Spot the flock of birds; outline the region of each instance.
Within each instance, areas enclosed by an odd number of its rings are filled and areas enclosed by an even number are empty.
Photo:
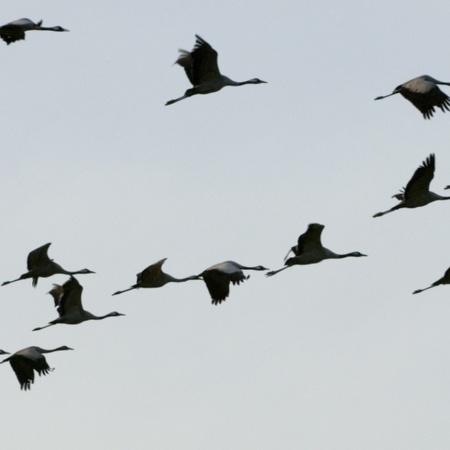
[[[125,315],[115,311],[101,316],[96,316],[83,308],[81,297],[83,288],[74,275],[96,273],[88,269],[68,271],[48,257],[48,248],[52,244],[48,243],[28,253],[27,272],[16,279],[3,282],[2,286],[22,280],[32,279],[32,286],[36,286],[39,278],[45,278],[62,273],[71,277],[62,285],[55,284],[50,292],[59,316],[47,324],[32,330],[37,331],[59,324],[78,324],[90,320],[98,320]],[[270,270],[260,265],[254,266],[245,266],[233,261],[227,261],[213,265],[197,275],[193,275],[183,278],[176,278],[162,271],[165,258],[145,268],[138,274],[136,283],[126,289],[115,292],[111,295],[118,295],[138,288],[159,288],[171,282],[178,283],[203,279],[214,305],[218,305],[227,299],[230,293],[230,284],[238,285],[250,277],[243,272],[247,270],[264,271]],[[227,86],[240,86],[248,84],[261,84],[266,82],[256,78],[241,82],[236,82],[220,73],[217,61],[218,53],[204,40],[196,34],[196,41],[192,51],[180,50],[180,55],[176,63],[183,67],[189,80],[193,87],[187,90],[183,96],[169,101],[165,105],[170,105],[197,94],[207,94],[216,92]],[[321,235],[324,228],[323,224],[311,223],[285,257],[285,265],[278,270],[266,272],[266,276],[270,277],[294,265],[315,264],[325,260],[368,256],[357,251],[338,255],[321,244]],[[450,85],[449,83],[439,81],[427,75],[423,75],[396,87],[391,94],[374,98],[379,100],[399,93],[413,104],[423,115],[425,119],[430,119],[438,106],[443,112],[450,111],[450,99],[437,85]],[[435,169],[435,155],[431,154],[415,172],[405,188],[393,196],[401,202],[388,210],[377,213],[372,217],[379,217],[402,208],[412,208],[421,207],[438,200],[449,200],[449,197],[439,195],[429,190]],[[32,346],[18,351],[0,362],[9,362],[18,379],[21,389],[28,390],[34,382],[36,372],[40,375],[47,375],[51,370],[43,354],[59,351],[72,350],[67,345],[48,350]],[[33,30],[62,32],[69,31],[59,26],[43,27],[41,21],[36,23],[26,18],[11,22],[0,27],[0,38],[8,44],[25,39],[25,32]],[[414,295],[439,285],[450,284],[450,267],[442,277],[426,288],[413,291]],[[0,354],[5,355],[9,353],[0,349]],[[292,251],[294,256],[288,257]]]

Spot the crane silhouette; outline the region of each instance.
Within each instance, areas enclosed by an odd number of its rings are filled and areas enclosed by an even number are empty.
[[[413,293],[414,294],[420,293],[424,291],[440,285],[450,284],[450,267],[445,273],[443,277],[431,284],[429,287],[422,289],[415,290]]]
[[[282,268],[275,271],[268,272],[265,276],[272,276],[294,265],[305,265],[318,263],[327,259],[340,259],[348,257],[361,257],[368,256],[359,252],[354,252],[343,254],[337,254],[322,246],[321,239],[321,235],[325,225],[313,223],[308,225],[306,232],[299,236],[297,245],[291,248],[285,258],[285,266]],[[288,258],[290,252],[294,253],[295,257]]]
[[[383,99],[399,93],[413,104],[423,115],[425,119],[431,119],[435,111],[435,107],[439,107],[445,114],[445,111],[450,111],[450,98],[443,92],[439,89],[438,85],[450,85],[450,83],[437,80],[427,75],[423,75],[406,82],[396,87],[392,93],[384,96],[380,96],[374,99],[377,100]]]
[[[42,20],[36,23],[27,18],[23,18],[11,22],[4,25],[0,27],[0,38],[8,45],[14,42],[25,39],[25,32],[32,30],[46,31],[65,32],[70,31],[61,27],[62,26],[44,27],[42,25]]]
[[[47,375],[50,371],[55,370],[50,368],[43,354],[59,351],[70,350],[74,350],[66,346],[62,346],[57,348],[48,350],[35,346],[31,346],[18,351],[9,357],[0,362],[0,364],[9,361],[12,368],[20,384],[21,389],[25,390],[29,390],[35,378],[34,371],[35,371],[40,375]]]
[[[137,279],[137,282],[129,288],[124,290],[118,291],[111,295],[117,295],[134,289],[145,288],[158,288],[163,286],[171,282],[178,283],[185,282],[191,280],[197,280],[202,279],[197,276],[191,276],[184,278],[179,279],[172,276],[162,271],[162,266],[167,258],[165,258],[149,266],[141,272],[136,275]]]
[[[125,315],[114,311],[102,316],[97,316],[83,309],[81,298],[83,288],[75,278],[72,277],[62,285],[54,285],[54,287],[49,293],[53,296],[59,317],[45,326],[33,329],[34,332],[58,324],[66,324],[75,325],[90,320],[101,320],[105,318],[121,316]]]
[[[83,269],[76,271],[67,271],[48,257],[48,249],[51,243],[48,243],[30,252],[27,258],[27,266],[28,272],[22,275],[17,279],[10,281],[6,281],[2,283],[2,286],[18,281],[31,278],[33,287],[36,287],[39,277],[44,277],[44,278],[52,276],[56,274],[64,274],[71,275],[96,273],[88,269]]]
[[[198,277],[202,277],[204,281],[212,299],[212,304],[216,305],[226,300],[229,295],[230,289],[230,283],[239,285],[242,282],[249,278],[249,276],[245,276],[243,270],[254,270],[258,271],[269,270],[261,265],[251,267],[245,266],[233,261],[226,261],[214,265],[203,271]]]
[[[197,94],[207,94],[216,92],[227,86],[240,86],[248,84],[260,84],[266,82],[256,78],[241,82],[236,82],[221,74],[219,70],[217,61],[218,53],[204,40],[199,36],[195,34],[196,40],[194,48],[191,53],[185,50],[178,50],[181,54],[175,63],[183,67],[189,80],[194,87],[187,90],[183,96],[166,102],[166,105],[170,105],[179,101]]]
[[[400,201],[400,203],[386,211],[377,213],[372,217],[380,217],[386,214],[402,208],[414,208],[421,207],[438,200],[448,200],[450,197],[441,196],[429,190],[430,184],[434,176],[435,166],[435,154],[430,154],[430,155],[415,172],[414,174],[404,189],[400,191],[401,192],[392,196]]]

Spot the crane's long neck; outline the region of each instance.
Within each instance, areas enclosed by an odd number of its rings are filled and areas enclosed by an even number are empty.
[[[437,286],[437,285],[434,284],[426,288],[416,290],[412,293],[415,294],[420,293],[427,290]]]
[[[272,276],[292,266],[287,265],[282,268],[275,271],[271,271],[265,274],[269,277]]]
[[[38,348],[38,351],[41,353],[49,353],[59,351],[68,350],[68,348],[64,346],[61,346],[63,347],[59,347],[54,349],[45,350],[47,349]]]
[[[48,325],[41,327],[34,328],[32,331],[37,331],[50,327],[54,325],[59,322],[50,322]]]
[[[177,278],[170,276],[169,275],[171,283],[172,282],[179,283],[188,281],[193,280],[202,280],[200,276],[198,275],[194,275],[192,276],[191,276],[183,278]]]
[[[111,295],[114,295],[112,296],[117,295],[122,294],[122,293],[130,291],[138,288],[139,286],[134,285],[129,288],[124,290],[118,291],[117,291]]]
[[[379,96],[374,99],[374,100],[378,100],[386,98],[394,95],[399,93],[399,91],[395,91],[390,94],[383,96]]]

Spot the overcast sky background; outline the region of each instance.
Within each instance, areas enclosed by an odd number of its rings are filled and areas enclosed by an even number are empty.
[[[412,290],[425,287],[441,277],[450,264],[448,239],[450,202],[438,202],[417,210],[401,210],[375,220],[372,215],[396,204],[395,195],[429,154],[436,153],[436,172],[431,189],[440,194],[450,182],[450,115],[438,111],[430,122],[400,95],[375,103],[374,97],[390,93],[399,84],[424,73],[450,82],[446,44],[450,39],[448,2],[378,2],[216,1],[150,2],[146,1],[72,2],[17,0],[2,6],[2,24],[23,17],[70,29],[70,33],[28,31],[25,41],[0,46],[2,63],[0,192],[2,199],[0,281],[11,280],[26,272],[26,257],[31,250],[51,241],[49,256],[68,270],[90,268],[96,275],[79,275],[85,308],[98,316],[116,310],[127,315],[74,326],[58,325],[35,333],[30,330],[58,317],[48,290],[68,277],[41,279],[34,290],[29,279],[0,288],[1,311],[0,348],[12,352],[34,344],[48,349],[67,344],[76,351],[49,354],[47,360],[55,372],[37,379],[29,392],[22,392],[9,364],[0,365],[3,419],[0,427],[2,445],[16,449],[97,449],[270,450],[274,449],[343,450],[448,450],[450,442],[449,344],[450,287],[438,287],[413,297]],[[113,298],[110,294],[135,283],[135,274],[166,256],[165,271],[179,278],[195,274],[228,258],[249,266],[261,264],[273,270],[282,267],[285,254],[312,221],[324,224],[322,244],[339,254],[357,250],[370,256],[291,268],[269,279],[257,271],[220,306],[213,306],[203,281],[133,291]],[[181,96],[190,85],[182,69],[174,64],[180,48],[192,50],[196,32],[217,49],[222,73],[239,82],[257,76],[269,84],[225,89],[215,94],[194,97],[167,107],[165,101]]]

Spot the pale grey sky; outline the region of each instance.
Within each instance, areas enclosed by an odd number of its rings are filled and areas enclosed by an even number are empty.
[[[76,350],[47,355],[54,373],[38,378],[29,392],[22,392],[9,364],[0,365],[3,414],[0,440],[10,449],[48,449],[269,450],[280,448],[287,450],[448,450],[450,441],[449,343],[450,287],[438,287],[413,297],[412,292],[439,279],[450,265],[448,234],[450,203],[438,202],[416,210],[401,210],[375,220],[372,215],[396,204],[392,198],[431,152],[436,154],[436,173],[431,188],[440,195],[450,182],[450,115],[438,111],[429,122],[400,95],[375,103],[374,97],[391,92],[398,85],[423,73],[450,82],[445,43],[450,40],[448,2],[344,2],[248,1],[229,3],[213,1],[157,2],[140,1],[64,2],[20,0],[3,6],[1,24],[23,17],[69,28],[70,33],[29,32],[25,40],[8,46],[0,41],[2,100],[0,186],[2,194],[0,281],[13,279],[26,271],[26,257],[31,250],[51,241],[50,256],[67,269],[90,268],[98,273],[79,277],[85,309],[99,315],[116,310],[127,316],[73,326],[58,325],[35,333],[30,330],[58,317],[48,292],[54,283],[64,283],[63,275],[40,280],[35,290],[29,280],[2,287],[0,348],[12,352],[34,344],[48,349],[66,344]],[[339,254],[357,250],[370,256],[287,269],[271,279],[256,271],[243,285],[232,287],[229,300],[214,308],[203,281],[130,292],[113,298],[111,294],[134,283],[136,273],[166,256],[165,271],[177,277],[189,276],[226,259],[278,269],[287,251],[311,222],[324,223],[323,244]],[[182,69],[174,64],[180,48],[192,50],[196,32],[218,50],[221,72],[236,81],[259,77],[269,84],[225,89],[215,94],[196,96],[165,108],[165,101],[181,96],[190,85]]]

